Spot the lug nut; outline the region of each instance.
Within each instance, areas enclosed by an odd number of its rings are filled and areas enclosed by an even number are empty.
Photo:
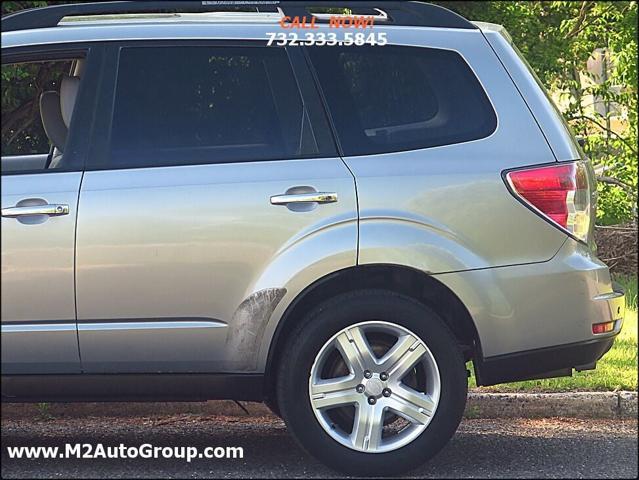
[[[368,370],[365,370],[364,373],[365,378],[369,379],[370,378],[372,377],[372,373]]]
[[[391,391],[389,388],[385,388],[382,392],[383,396],[388,397],[390,397],[392,392]]]
[[[388,379],[388,374],[386,372],[382,372],[380,375],[380,379],[383,381],[389,380]]]
[[[364,385],[360,384],[358,386],[357,384],[356,391],[359,393],[363,393],[365,389]]]
[[[375,405],[377,400],[376,399],[375,397],[369,397],[368,399],[368,403],[371,405]]]

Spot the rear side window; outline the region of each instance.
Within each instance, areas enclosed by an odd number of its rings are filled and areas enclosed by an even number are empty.
[[[495,131],[497,123],[496,115],[482,87],[469,67],[459,54],[448,50],[395,46],[373,47],[309,47],[310,57],[315,67],[335,125],[343,152],[349,156],[405,151],[459,143],[484,138]]]
[[[111,166],[115,168],[283,159],[314,156],[318,150],[286,51],[278,48],[198,46],[175,47],[131,47],[121,49],[111,135]]]

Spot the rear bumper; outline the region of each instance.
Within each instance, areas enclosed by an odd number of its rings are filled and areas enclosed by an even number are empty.
[[[622,327],[625,310],[625,297],[623,291],[612,283],[608,267],[597,258],[588,247],[569,238],[552,260],[547,262],[437,275],[438,279],[456,293],[473,318],[479,338],[478,351],[474,362],[479,384],[486,385],[529,379],[570,375],[573,368],[585,370],[594,368],[596,362],[610,347]],[[614,322],[612,331],[593,335],[593,324]]]
[[[512,354],[502,355],[482,360],[476,363],[476,372],[477,384],[485,386],[508,382],[532,379],[571,376],[573,368],[582,369],[593,369],[594,365],[613,345],[616,335],[567,345],[545,348]]]
[[[597,295],[592,301],[606,303],[610,316],[607,320],[614,318],[614,327],[612,332],[607,334],[594,335],[592,339],[574,343],[478,359],[475,364],[475,372],[478,385],[487,386],[509,382],[535,379],[571,376],[573,370],[591,370],[596,368],[596,362],[604,356],[611,348],[622,327],[625,310],[625,295],[623,290],[618,284],[613,284],[613,292]],[[590,323],[597,323],[593,318]]]

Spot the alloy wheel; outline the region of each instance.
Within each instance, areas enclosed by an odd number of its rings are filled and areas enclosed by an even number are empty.
[[[424,341],[411,331],[399,325],[382,321],[367,321],[344,328],[325,343],[316,357],[309,377],[309,397],[315,415],[325,432],[335,440],[351,449],[368,453],[382,453],[403,447],[419,436],[427,427],[436,411],[440,396],[441,384],[437,363]]]

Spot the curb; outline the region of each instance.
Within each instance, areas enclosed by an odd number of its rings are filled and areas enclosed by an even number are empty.
[[[637,392],[622,391],[618,392],[531,393],[486,393],[471,391],[468,396],[468,400],[464,417],[469,419],[490,418],[534,418],[557,417],[592,419],[637,419],[638,407]],[[61,418],[162,416],[182,414],[237,416],[272,416],[270,410],[262,403],[242,402],[244,410],[232,401],[224,400],[192,403],[166,402],[140,403],[87,403],[65,404],[2,404],[2,414],[3,418]]]
[[[602,419],[628,419],[637,418],[637,392],[621,391],[623,392],[583,392],[561,393],[492,393],[470,392],[465,413],[465,418],[530,418],[553,417]]]

